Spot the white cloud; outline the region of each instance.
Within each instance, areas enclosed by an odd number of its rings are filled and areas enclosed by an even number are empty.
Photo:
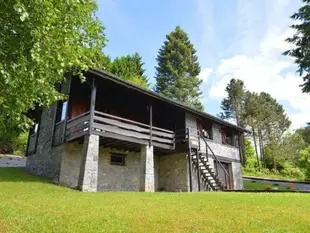
[[[206,84],[208,81],[209,77],[213,70],[212,68],[206,68],[202,69],[199,75],[199,80],[200,78],[203,82],[203,84]]]
[[[246,20],[246,24],[239,30],[239,35],[249,33],[245,38],[238,41],[235,45],[235,52],[240,47],[241,54],[237,54],[229,58],[221,60],[216,68],[214,68],[214,75],[210,81],[212,84],[208,97],[219,100],[226,96],[225,87],[232,77],[243,80],[247,88],[252,91],[259,92],[263,91],[269,93],[279,101],[287,101],[294,111],[288,111],[288,114],[293,123],[291,128],[296,128],[302,126],[305,122],[310,121],[310,110],[309,106],[310,100],[310,95],[303,94],[299,85],[302,83],[302,79],[295,74],[296,66],[291,58],[282,56],[282,53],[293,47],[284,40],[294,34],[294,31],[288,27],[292,22],[286,20],[290,14],[287,13],[288,7],[292,14],[294,11],[290,5],[291,1],[281,2],[281,6],[269,4],[265,1],[265,6],[269,6],[268,11],[263,13],[255,10],[251,4],[244,5],[240,5],[239,19]],[[255,32],[255,23],[259,13],[267,18],[265,29],[262,34]],[[240,0],[240,3],[244,2]]]

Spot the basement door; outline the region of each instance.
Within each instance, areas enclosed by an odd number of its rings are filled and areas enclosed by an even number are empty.
[[[221,162],[222,166],[218,163],[215,160],[214,163],[217,167],[218,175],[221,181],[224,182],[224,183],[228,190],[229,189],[233,189],[232,180],[231,163]],[[225,176],[225,172],[224,169],[226,170],[229,175],[229,177]]]

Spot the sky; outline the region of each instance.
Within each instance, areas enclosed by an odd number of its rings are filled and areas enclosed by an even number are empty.
[[[109,42],[103,51],[113,58],[137,52],[142,56],[146,73],[152,85],[156,84],[154,79],[157,54],[167,35],[178,25],[188,34],[197,52],[201,68],[200,77],[203,81],[201,88],[203,94],[202,101],[205,111],[216,116],[220,111],[220,102],[226,96],[225,87],[231,78],[237,78],[243,80],[247,89],[256,92],[263,91],[269,93],[283,105],[292,122],[291,128],[295,129],[310,121],[310,95],[302,93],[299,85],[303,82],[296,72],[297,68],[292,58],[283,56],[282,53],[293,46],[284,41],[295,33],[289,26],[293,23],[289,17],[301,7],[301,1],[297,0],[146,0],[99,0],[99,9],[97,15],[105,27],[105,33]]]

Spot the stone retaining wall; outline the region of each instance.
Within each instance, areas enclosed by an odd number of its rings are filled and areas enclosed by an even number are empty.
[[[25,167],[26,165],[26,159],[25,157],[10,155],[0,155],[0,167]]]

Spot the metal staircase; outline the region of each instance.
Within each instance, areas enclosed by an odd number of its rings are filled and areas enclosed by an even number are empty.
[[[199,131],[195,137],[196,139],[192,139],[189,135],[189,131],[187,128],[187,132],[188,146],[189,146],[188,151],[189,164],[192,164],[196,171],[197,175],[198,187],[198,191],[206,190],[207,191],[220,191],[224,190],[228,188],[226,184],[230,179],[228,171],[227,171],[209,146],[207,141]],[[218,166],[224,171],[224,181],[219,176]],[[209,161],[209,153],[211,153],[214,160],[214,169]],[[205,151],[201,151],[201,142],[205,144]],[[192,192],[192,180],[190,177],[190,189]],[[189,174],[192,178],[192,169],[190,168]],[[193,145],[192,140],[199,142],[195,145]]]

